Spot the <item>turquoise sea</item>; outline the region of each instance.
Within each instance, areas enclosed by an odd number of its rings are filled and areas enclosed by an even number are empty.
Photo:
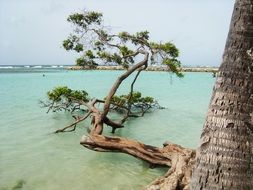
[[[118,153],[102,153],[90,151],[79,145],[80,137],[87,132],[84,126],[89,125],[88,121],[79,126],[76,132],[60,134],[51,134],[54,130],[65,126],[73,120],[68,113],[52,113],[46,114],[46,109],[40,108],[39,100],[45,100],[47,91],[58,85],[66,85],[74,89],[85,89],[93,97],[103,98],[116,78],[123,71],[69,71],[58,67],[46,68],[37,67],[9,68],[0,68],[0,190],[12,190],[17,189],[36,190],[122,190],[141,189],[156,178],[164,174],[167,170],[162,168],[150,169],[146,163],[130,156]],[[162,146],[163,142],[169,140],[187,147],[196,148],[198,144],[200,134],[211,95],[214,79],[210,73],[185,73],[185,77],[181,79],[164,72],[143,72],[136,84],[135,89],[146,95],[152,96],[167,109],[158,110],[147,114],[142,118],[135,118],[128,121],[125,128],[118,130],[115,135],[136,139],[151,145]],[[126,80],[119,89],[119,93],[128,93],[130,80]],[[110,135],[110,129],[106,129],[105,134]]]

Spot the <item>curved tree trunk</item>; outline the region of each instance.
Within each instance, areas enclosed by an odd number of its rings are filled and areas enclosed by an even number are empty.
[[[252,55],[253,47],[253,0],[236,0],[233,14],[222,63],[217,79],[209,108],[208,114],[201,137],[201,144],[197,154],[196,165],[194,169],[191,184],[191,189],[195,190],[214,189],[244,190],[253,190],[253,59]]]

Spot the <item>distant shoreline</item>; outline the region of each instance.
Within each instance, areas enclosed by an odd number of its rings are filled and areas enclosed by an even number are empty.
[[[182,72],[209,72],[214,73],[218,72],[219,67],[183,67],[182,70]],[[93,70],[126,70],[121,66],[98,66]],[[145,70],[148,71],[168,71],[168,68],[166,67],[160,67],[150,66]],[[90,69],[84,68],[80,66],[70,66],[65,68],[68,70],[92,70],[94,69]]]

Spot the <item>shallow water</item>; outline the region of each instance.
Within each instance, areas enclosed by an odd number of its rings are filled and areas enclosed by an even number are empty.
[[[122,71],[69,71],[61,69],[40,69],[34,70],[27,68],[25,70],[0,70],[0,189],[15,189],[14,187],[20,180],[24,180],[23,189],[32,190],[78,190],[82,189],[89,190],[101,189],[105,190],[140,189],[165,172],[164,168],[150,169],[146,163],[128,155],[116,153],[101,153],[90,151],[79,145],[80,138],[86,131],[82,125],[88,126],[87,122],[83,124],[73,133],[57,134],[51,134],[55,130],[73,121],[68,113],[55,113],[45,114],[46,110],[39,107],[39,100],[45,100],[46,92],[55,86],[66,85],[75,89],[86,89],[92,97],[104,98],[113,82]],[[130,138],[140,140],[148,144],[159,146],[167,140],[189,147],[196,148],[209,102],[214,81],[210,73],[186,73],[184,79],[179,79],[164,72],[144,72],[140,77],[135,87],[144,94],[155,97],[166,109],[158,110],[152,113],[148,113],[145,117],[131,120],[127,122],[126,127],[117,131],[116,135],[124,136]],[[128,92],[130,80],[126,80],[119,90],[119,94]],[[108,128],[104,132],[110,135]]]

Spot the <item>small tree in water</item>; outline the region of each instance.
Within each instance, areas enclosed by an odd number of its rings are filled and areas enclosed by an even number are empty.
[[[75,51],[81,56],[76,60],[76,64],[87,69],[94,68],[99,64],[109,64],[120,65],[126,69],[116,80],[103,100],[89,97],[86,91],[73,90],[66,87],[57,87],[48,92],[48,102],[41,102],[43,106],[48,107],[48,111],[59,111],[66,110],[72,113],[76,111],[80,111],[78,116],[73,114],[75,121],[71,124],[54,132],[56,133],[74,131],[78,123],[86,119],[91,118],[91,127],[89,133],[81,138],[81,144],[85,147],[92,150],[106,152],[106,151],[123,152],[134,156],[148,162],[153,166],[170,166],[174,167],[174,159],[169,154],[177,154],[182,160],[180,168],[187,167],[192,165],[191,159],[195,152],[194,150],[182,148],[182,147],[168,142],[164,144],[164,148],[159,148],[148,145],[129,139],[121,137],[112,137],[103,135],[104,124],[112,128],[113,134],[117,128],[123,128],[124,122],[130,117],[136,117],[143,116],[146,112],[155,108],[163,108],[151,97],[144,97],[140,92],[134,91],[134,85],[141,72],[147,68],[149,64],[157,64],[161,63],[167,67],[169,71],[179,77],[183,77],[181,71],[181,64],[178,58],[179,52],[175,45],[170,42],[161,43],[149,41],[149,31],[143,31],[132,34],[124,31],[116,34],[112,34],[104,27],[101,13],[95,12],[84,12],[70,15],[67,20],[73,25],[74,29],[67,39],[63,41],[63,47],[68,51]],[[135,75],[131,83],[129,93],[125,95],[116,95],[117,90],[123,81],[131,75]],[[116,111],[122,113],[122,118],[116,121],[109,118],[108,113],[111,111]],[[182,176],[180,176],[181,186],[187,185],[191,173],[187,172]],[[175,182],[179,180],[178,176],[170,175]],[[99,109],[98,104],[102,104],[102,108]]]
[[[86,69],[93,69],[99,64],[110,64],[119,65],[127,69],[115,82],[107,95],[103,100],[95,99],[90,99],[87,92],[69,89],[68,87],[57,87],[48,93],[49,102],[46,103],[42,102],[43,106],[48,107],[48,111],[59,111],[66,110],[72,113],[77,110],[87,112],[84,116],[74,116],[76,121],[72,124],[62,129],[57,130],[56,132],[63,132],[75,130],[76,124],[88,118],[89,114],[93,116],[94,126],[91,130],[91,134],[102,134],[104,123],[113,128],[112,129],[113,134],[117,128],[122,128],[125,121],[130,117],[136,117],[143,116],[146,112],[156,108],[163,108],[151,97],[143,97],[141,93],[134,90],[134,85],[141,72],[147,68],[148,64],[161,63],[167,66],[169,71],[176,74],[179,78],[183,76],[180,71],[181,67],[180,61],[178,60],[179,52],[175,45],[169,42],[163,43],[157,43],[149,40],[149,32],[144,31],[133,34],[126,32],[121,32],[117,34],[112,34],[104,27],[101,13],[91,12],[76,13],[69,16],[67,20],[73,25],[74,29],[67,39],[63,41],[63,47],[68,51],[76,51],[80,56],[76,61],[76,65],[81,66]],[[132,74],[136,74],[129,89],[129,94],[123,95],[115,95],[121,83]],[[107,116],[109,111],[117,111],[124,115],[119,121],[113,121]],[[97,103],[103,103],[103,110],[99,111],[97,108]],[[142,60],[138,62],[135,60]]]

